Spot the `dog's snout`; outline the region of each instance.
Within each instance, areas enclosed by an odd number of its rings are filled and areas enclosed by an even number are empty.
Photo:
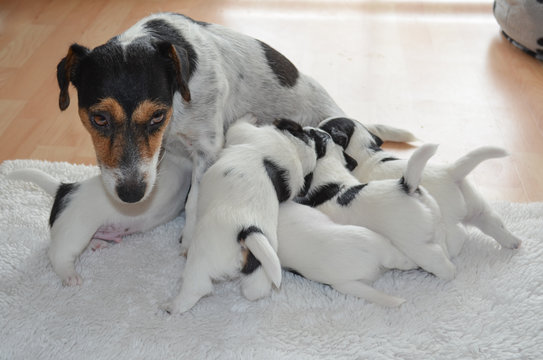
[[[146,183],[143,181],[132,180],[134,181],[127,181],[117,185],[116,190],[118,196],[121,201],[128,203],[135,203],[139,201],[144,197],[146,189]]]

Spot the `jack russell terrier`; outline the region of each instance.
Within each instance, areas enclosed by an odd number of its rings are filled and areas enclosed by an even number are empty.
[[[234,277],[240,273],[244,274],[241,285],[243,295],[250,300],[255,300],[267,295],[271,290],[272,284],[279,288],[281,280],[281,265],[276,252],[278,247],[277,234],[279,203],[290,200],[303,189],[305,176],[315,168],[316,158],[313,141],[298,124],[289,120],[276,121],[273,126],[257,127],[247,122],[246,116],[231,126],[226,135],[226,146],[216,161],[204,174],[198,199],[198,215],[194,236],[188,246],[187,259],[183,275],[183,282],[178,296],[163,308],[169,313],[182,313],[192,308],[200,298],[212,292],[212,281]]]
[[[484,160],[506,156],[507,154],[503,149],[494,147],[481,147],[468,153],[451,164],[439,164],[429,163],[425,168],[422,178],[421,183],[435,199],[439,206],[448,233],[446,248],[450,257],[454,257],[458,255],[467,237],[465,225],[471,225],[476,227],[486,234],[492,237],[505,248],[515,249],[520,246],[521,240],[511,233],[500,218],[466,178],[473,169]],[[377,136],[373,136],[365,126],[355,120],[341,117],[327,119],[318,126],[329,133],[334,141],[341,146],[350,157],[354,158],[358,166],[354,167],[352,173],[361,182],[394,178],[399,177],[406,167],[407,161],[399,159],[381,149],[382,140]]]
[[[405,300],[401,298],[389,295],[373,288],[370,284],[376,280],[387,270],[392,269],[407,270],[414,269],[418,267],[414,262],[401,252],[385,237],[367,228],[349,225],[341,225],[334,222],[322,212],[314,208],[289,201],[280,205],[278,223],[278,235],[279,245],[277,253],[283,268],[296,272],[308,279],[329,285],[341,293],[359,297],[380,305],[392,307],[401,305]]]
[[[224,134],[232,122],[248,113],[255,114],[261,124],[268,124],[279,118],[289,118],[306,125],[315,125],[324,118],[345,114],[316,81],[300,72],[286,57],[263,42],[221,26],[194,20],[181,14],[160,13],[145,17],[123,33],[92,49],[78,44],[71,45],[67,54],[57,66],[57,78],[60,89],[59,104],[61,111],[70,105],[69,87],[72,83],[77,90],[79,113],[82,123],[92,137],[101,176],[79,183],[63,184],[31,171],[28,177],[55,187],[55,205],[50,213],[51,245],[49,256],[54,269],[65,285],[81,284],[82,280],[73,264],[92,239],[120,241],[124,235],[152,228],[170,220],[186,209],[186,225],[182,233],[189,239],[196,221],[196,203],[200,180],[204,172],[215,160],[224,143]],[[392,141],[410,141],[410,134],[388,126],[370,126],[378,137]],[[20,171],[14,178],[26,179],[27,175]]]
[[[397,248],[422,268],[445,280],[453,280],[457,268],[448,258],[443,248],[447,235],[443,226],[439,209],[436,202],[423,187],[419,187],[420,179],[426,163],[436,150],[438,145],[427,144],[422,146],[413,153],[400,179],[372,181],[364,184],[358,181],[349,171],[343,150],[340,146],[334,143],[329,134],[319,129],[313,129],[308,132],[315,138],[318,160],[305,196],[295,199],[299,203],[316,208],[329,216],[332,221],[341,224],[356,225],[365,227],[388,238]]]

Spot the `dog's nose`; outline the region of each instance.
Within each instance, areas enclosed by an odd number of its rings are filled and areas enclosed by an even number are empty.
[[[146,183],[142,181],[130,181],[122,183],[116,186],[116,191],[118,196],[123,202],[130,203],[134,203],[140,201],[144,197],[146,188]]]

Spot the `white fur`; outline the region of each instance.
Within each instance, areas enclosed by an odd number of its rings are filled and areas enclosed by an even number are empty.
[[[435,199],[439,206],[447,231],[447,250],[451,257],[457,256],[461,250],[467,235],[465,226],[470,225],[474,226],[493,238],[505,248],[515,249],[520,246],[521,240],[511,233],[505,226],[499,217],[468,180],[466,176],[481,162],[488,159],[502,157],[508,155],[503,149],[494,147],[481,147],[470,152],[451,164],[445,164],[429,163],[424,170],[421,183]],[[406,160],[401,160],[381,162],[381,159],[392,156],[384,151],[376,152],[371,149],[372,141],[366,128],[357,121],[353,120],[356,126],[345,152],[357,161],[358,165],[353,171],[353,175],[361,182],[399,177],[406,167]],[[320,126],[331,120],[326,119]]]
[[[341,191],[328,200],[316,207],[337,223],[355,225],[366,227],[386,237],[401,251],[421,267],[441,278],[448,280],[454,279],[456,269],[443,249],[446,236],[437,204],[424,188],[418,187],[418,183],[409,182],[417,179],[426,162],[435,152],[437,146],[428,144],[423,146],[413,154],[403,175],[406,180],[408,191],[404,191],[398,179],[374,181],[368,183],[348,205],[341,205],[337,199],[350,188],[362,184],[346,169],[342,149],[330,139],[327,143],[325,156],[319,159],[313,174],[313,180],[307,196],[309,197],[323,184],[336,183],[341,186]]]
[[[230,127],[227,134],[226,146],[215,163],[205,172],[200,185],[202,190],[198,199],[198,213],[194,236],[188,247],[187,260],[183,276],[184,280],[179,295],[163,308],[170,313],[182,313],[192,308],[199,299],[212,291],[212,281],[237,276],[243,267],[242,251],[243,247],[238,241],[238,236],[242,230],[253,226],[262,231],[250,234],[245,241],[245,245],[262,264],[252,273],[243,277],[241,286],[243,295],[252,301],[267,295],[271,291],[272,283],[278,288],[281,281],[281,268],[277,254],[277,222],[279,202],[277,193],[263,164],[264,159],[271,160],[282,168],[288,171],[288,184],[291,191],[290,198],[294,197],[304,185],[304,176],[312,170],[316,159],[312,145],[270,126],[259,128],[242,119]],[[301,159],[307,168],[302,167]]]
[[[316,209],[290,201],[280,205],[278,223],[278,236],[279,242],[278,255],[283,267],[297,272],[306,278],[326,284],[345,294],[353,295],[384,306],[399,306],[406,300],[388,295],[371,287],[371,283],[387,270],[392,269],[410,270],[418,266],[391,244],[390,240],[379,234],[364,227],[347,225],[339,225],[330,220],[328,216]]]

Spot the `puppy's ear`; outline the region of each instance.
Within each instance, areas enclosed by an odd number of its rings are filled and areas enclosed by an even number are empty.
[[[349,142],[349,138],[347,134],[344,132],[336,128],[331,128],[330,130],[330,134],[334,142],[339,145],[343,148],[347,148]]]
[[[345,152],[343,152],[344,157],[346,161],[346,167],[349,171],[353,171],[358,165],[358,162],[353,158]]]
[[[330,138],[328,134],[324,132],[311,129],[310,132],[310,136],[314,139],[315,143],[315,150],[317,155],[317,159],[319,159],[325,156],[326,155],[327,147],[327,142]]]
[[[70,82],[75,85],[74,80],[75,82],[79,72],[79,66],[81,59],[88,55],[90,49],[77,44],[72,44],[69,49],[67,55],[61,60],[57,66],[57,81],[60,89],[59,102],[59,108],[63,111],[70,105],[70,99],[68,90]]]
[[[306,143],[309,141],[309,137],[304,131],[302,126],[296,122],[286,119],[276,119],[273,124],[276,128],[283,131],[287,131],[295,137],[300,139]]]
[[[176,81],[176,89],[180,91],[181,95],[186,102],[191,102],[191,94],[186,80],[189,78],[190,66],[188,55],[185,49],[181,48],[177,49],[169,42],[158,42],[156,47],[161,55],[168,60],[170,68],[169,70],[173,71]]]

